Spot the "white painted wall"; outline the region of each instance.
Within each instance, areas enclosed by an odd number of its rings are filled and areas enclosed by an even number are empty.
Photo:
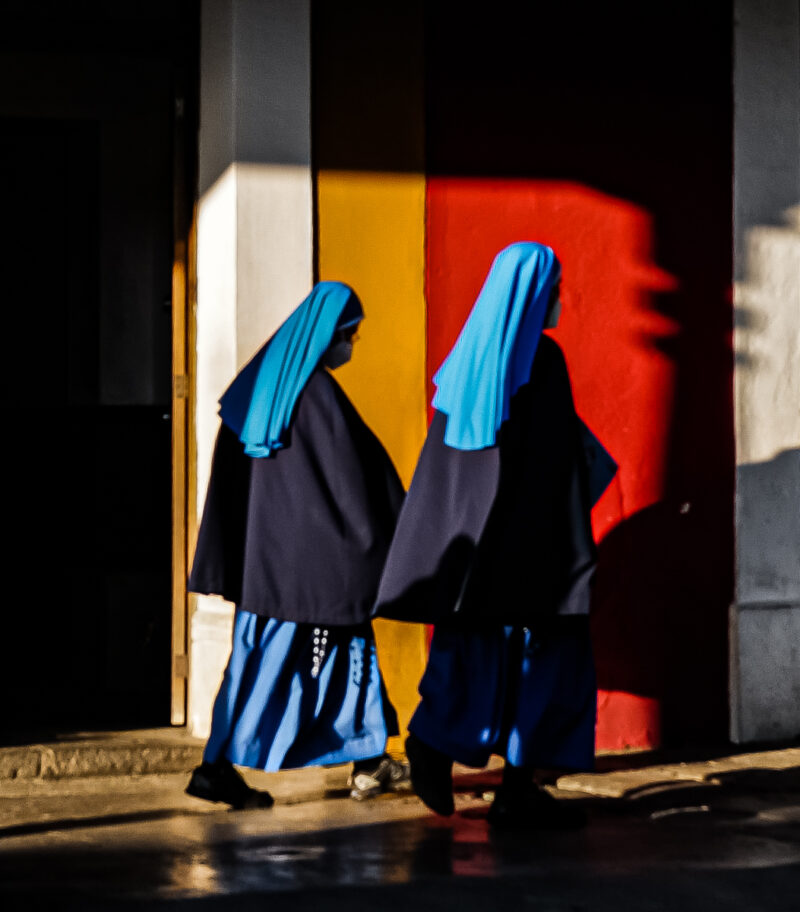
[[[199,161],[196,420],[197,438],[198,515],[202,509],[218,423],[217,400],[235,374],[310,290],[313,278],[313,189],[311,168],[310,71],[310,0],[203,0],[201,19],[201,58]],[[214,597],[199,597],[190,625],[189,727],[193,734],[204,737],[208,734],[212,704],[229,651],[233,606]]]
[[[735,384],[737,463],[736,522],[736,600],[731,610],[731,735],[738,742],[778,739],[800,735],[800,3],[796,0],[738,0],[735,4],[734,121],[735,343],[736,359]]]

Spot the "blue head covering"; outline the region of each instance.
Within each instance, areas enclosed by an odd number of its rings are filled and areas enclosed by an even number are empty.
[[[508,418],[511,396],[528,380],[548,308],[551,290],[560,277],[560,266],[552,248],[535,242],[519,242],[506,247],[497,255],[473,308],[452,350],[433,378],[437,390],[433,399],[433,407],[447,415],[444,443],[457,449],[474,450],[492,446],[501,423]]]
[[[223,422],[237,434],[249,456],[266,457],[284,445],[285,435],[291,423],[297,400],[321,358],[330,345],[335,331],[357,324],[363,317],[363,309],[354,291],[345,284],[337,282],[320,282],[240,372],[220,399],[219,413]]]

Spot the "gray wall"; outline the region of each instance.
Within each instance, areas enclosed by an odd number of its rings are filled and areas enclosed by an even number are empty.
[[[733,739],[741,742],[778,739],[800,735],[800,4],[795,0],[736,0],[734,96],[735,100],[734,183],[736,350],[735,394],[737,458],[736,528],[736,601],[731,610],[731,730]]]
[[[202,196],[233,162],[310,166],[310,16],[309,3],[299,0],[214,0],[202,4],[201,33],[201,92],[199,164],[199,188]]]

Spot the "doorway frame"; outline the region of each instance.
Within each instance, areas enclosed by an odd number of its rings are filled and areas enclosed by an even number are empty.
[[[194,53],[175,67],[173,131],[173,255],[172,278],[172,434],[171,445],[172,501],[171,505],[172,531],[170,725],[183,726],[187,721],[191,597],[187,590],[189,560],[196,538],[196,440],[195,429],[196,323],[196,291],[197,159],[198,155],[197,122],[199,35],[195,29]]]

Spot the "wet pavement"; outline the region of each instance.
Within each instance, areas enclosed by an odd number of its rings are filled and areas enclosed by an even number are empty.
[[[486,910],[522,907],[540,912],[747,910],[751,912],[800,912],[800,755],[791,750],[773,758],[612,769],[584,781],[568,778],[556,795],[587,808],[589,824],[577,832],[494,833],[484,818],[497,773],[460,777],[457,814],[449,820],[433,817],[412,795],[386,796],[371,802],[353,802],[341,788],[329,790],[329,798],[290,805],[291,794],[285,794],[273,810],[232,812],[183,796],[185,776],[165,775],[43,783],[7,783],[0,791],[0,908],[139,909],[163,908],[304,910]]]

